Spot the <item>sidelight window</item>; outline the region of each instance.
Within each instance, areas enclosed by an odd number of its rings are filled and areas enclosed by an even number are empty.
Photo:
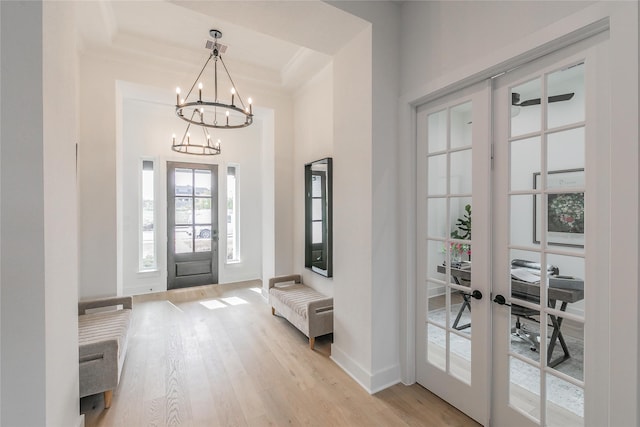
[[[140,221],[139,230],[139,271],[157,270],[156,241],[156,223],[155,208],[154,161],[150,160],[142,160],[140,164],[140,178],[139,217]]]

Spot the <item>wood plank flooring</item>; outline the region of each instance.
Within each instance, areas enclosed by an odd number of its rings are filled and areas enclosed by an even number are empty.
[[[270,308],[260,294],[260,281],[226,285],[212,285],[135,297],[128,352],[120,383],[114,394],[111,409],[104,410],[102,393],[81,399],[81,412],[85,414],[85,426],[281,426],[285,425],[348,426],[478,426],[475,422],[419,385],[406,386],[399,384],[371,396],[330,360],[331,335],[317,338],[315,351],[309,350],[307,338],[284,319],[271,314]]]

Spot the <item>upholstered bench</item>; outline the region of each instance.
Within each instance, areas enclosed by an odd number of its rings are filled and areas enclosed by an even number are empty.
[[[328,297],[313,289],[301,283],[301,275],[292,275],[276,277],[269,280],[269,301],[272,308],[272,314],[280,314],[309,338],[309,347],[314,350],[315,338],[333,332],[333,298]]]
[[[118,385],[127,350],[128,333],[131,321],[132,303],[132,297],[112,297],[86,301],[81,301],[78,306],[79,316],[79,375],[80,397],[100,393],[104,393],[105,408],[110,408],[113,391]],[[113,309],[88,313],[86,310],[113,307]],[[122,308],[118,308],[121,304]]]

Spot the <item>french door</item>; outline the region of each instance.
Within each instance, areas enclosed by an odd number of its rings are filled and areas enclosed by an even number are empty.
[[[490,82],[484,82],[420,108],[417,115],[418,141],[417,196],[418,218],[418,261],[417,312],[417,378],[419,382],[481,423],[487,423],[489,412],[489,401],[480,397],[486,395],[489,385],[490,360],[489,356],[490,268],[490,186],[484,184],[490,181],[491,148],[490,143]]]
[[[218,204],[217,165],[167,162],[167,193],[168,219],[167,223],[168,241],[167,249],[168,253],[168,289],[214,284],[218,282],[218,231],[217,208]]]
[[[597,408],[584,405],[607,396],[606,384],[595,363],[607,349],[596,344],[606,342],[609,318],[599,312],[595,298],[606,302],[607,284],[595,280],[605,276],[606,265],[596,261],[608,258],[608,217],[598,218],[609,204],[605,189],[610,173],[607,155],[609,148],[605,60],[606,33],[583,41],[498,77],[419,107],[417,113],[417,288],[416,365],[417,381],[482,424],[500,426],[590,426],[598,418]]]
[[[606,35],[602,34],[555,53],[494,80],[494,224],[493,261],[493,293],[496,300],[493,313],[493,424],[499,426],[575,426],[594,425],[596,408],[586,408],[588,393],[595,402],[606,400],[606,387],[599,387],[598,368],[594,362],[606,348],[597,344],[607,341],[608,318],[596,312],[604,307],[593,300],[606,301],[607,282],[596,280],[608,266],[598,261],[608,258],[609,227],[604,216],[599,218],[598,212],[608,211],[608,195],[597,188],[607,182],[610,172],[607,160],[610,143],[607,137],[609,100],[604,55]]]

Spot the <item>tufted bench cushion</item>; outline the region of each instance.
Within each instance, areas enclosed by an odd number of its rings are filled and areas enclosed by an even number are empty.
[[[279,299],[281,303],[288,307],[304,319],[308,319],[308,303],[322,299],[325,299],[326,297],[313,289],[302,284],[296,284],[280,287],[275,287],[270,290],[270,294],[275,298]]]
[[[272,314],[278,314],[285,318],[309,338],[310,348],[314,349],[315,337],[333,332],[333,298],[328,297],[313,289],[301,283],[301,275],[290,275],[269,279],[269,301],[272,307]]]
[[[131,323],[132,303],[132,297],[113,297],[79,302],[79,310],[78,325],[80,397],[104,392],[105,408],[109,408],[114,390],[118,384],[126,355],[129,328]],[[89,309],[113,307],[113,309],[102,311],[87,312]]]
[[[79,346],[86,348],[88,344],[103,342],[115,339],[118,351],[118,358],[126,352],[127,336],[130,323],[131,313],[131,309],[118,310],[80,315],[78,320],[79,328]],[[84,358],[89,358],[92,356],[85,353]],[[83,361],[83,355],[79,361]]]

